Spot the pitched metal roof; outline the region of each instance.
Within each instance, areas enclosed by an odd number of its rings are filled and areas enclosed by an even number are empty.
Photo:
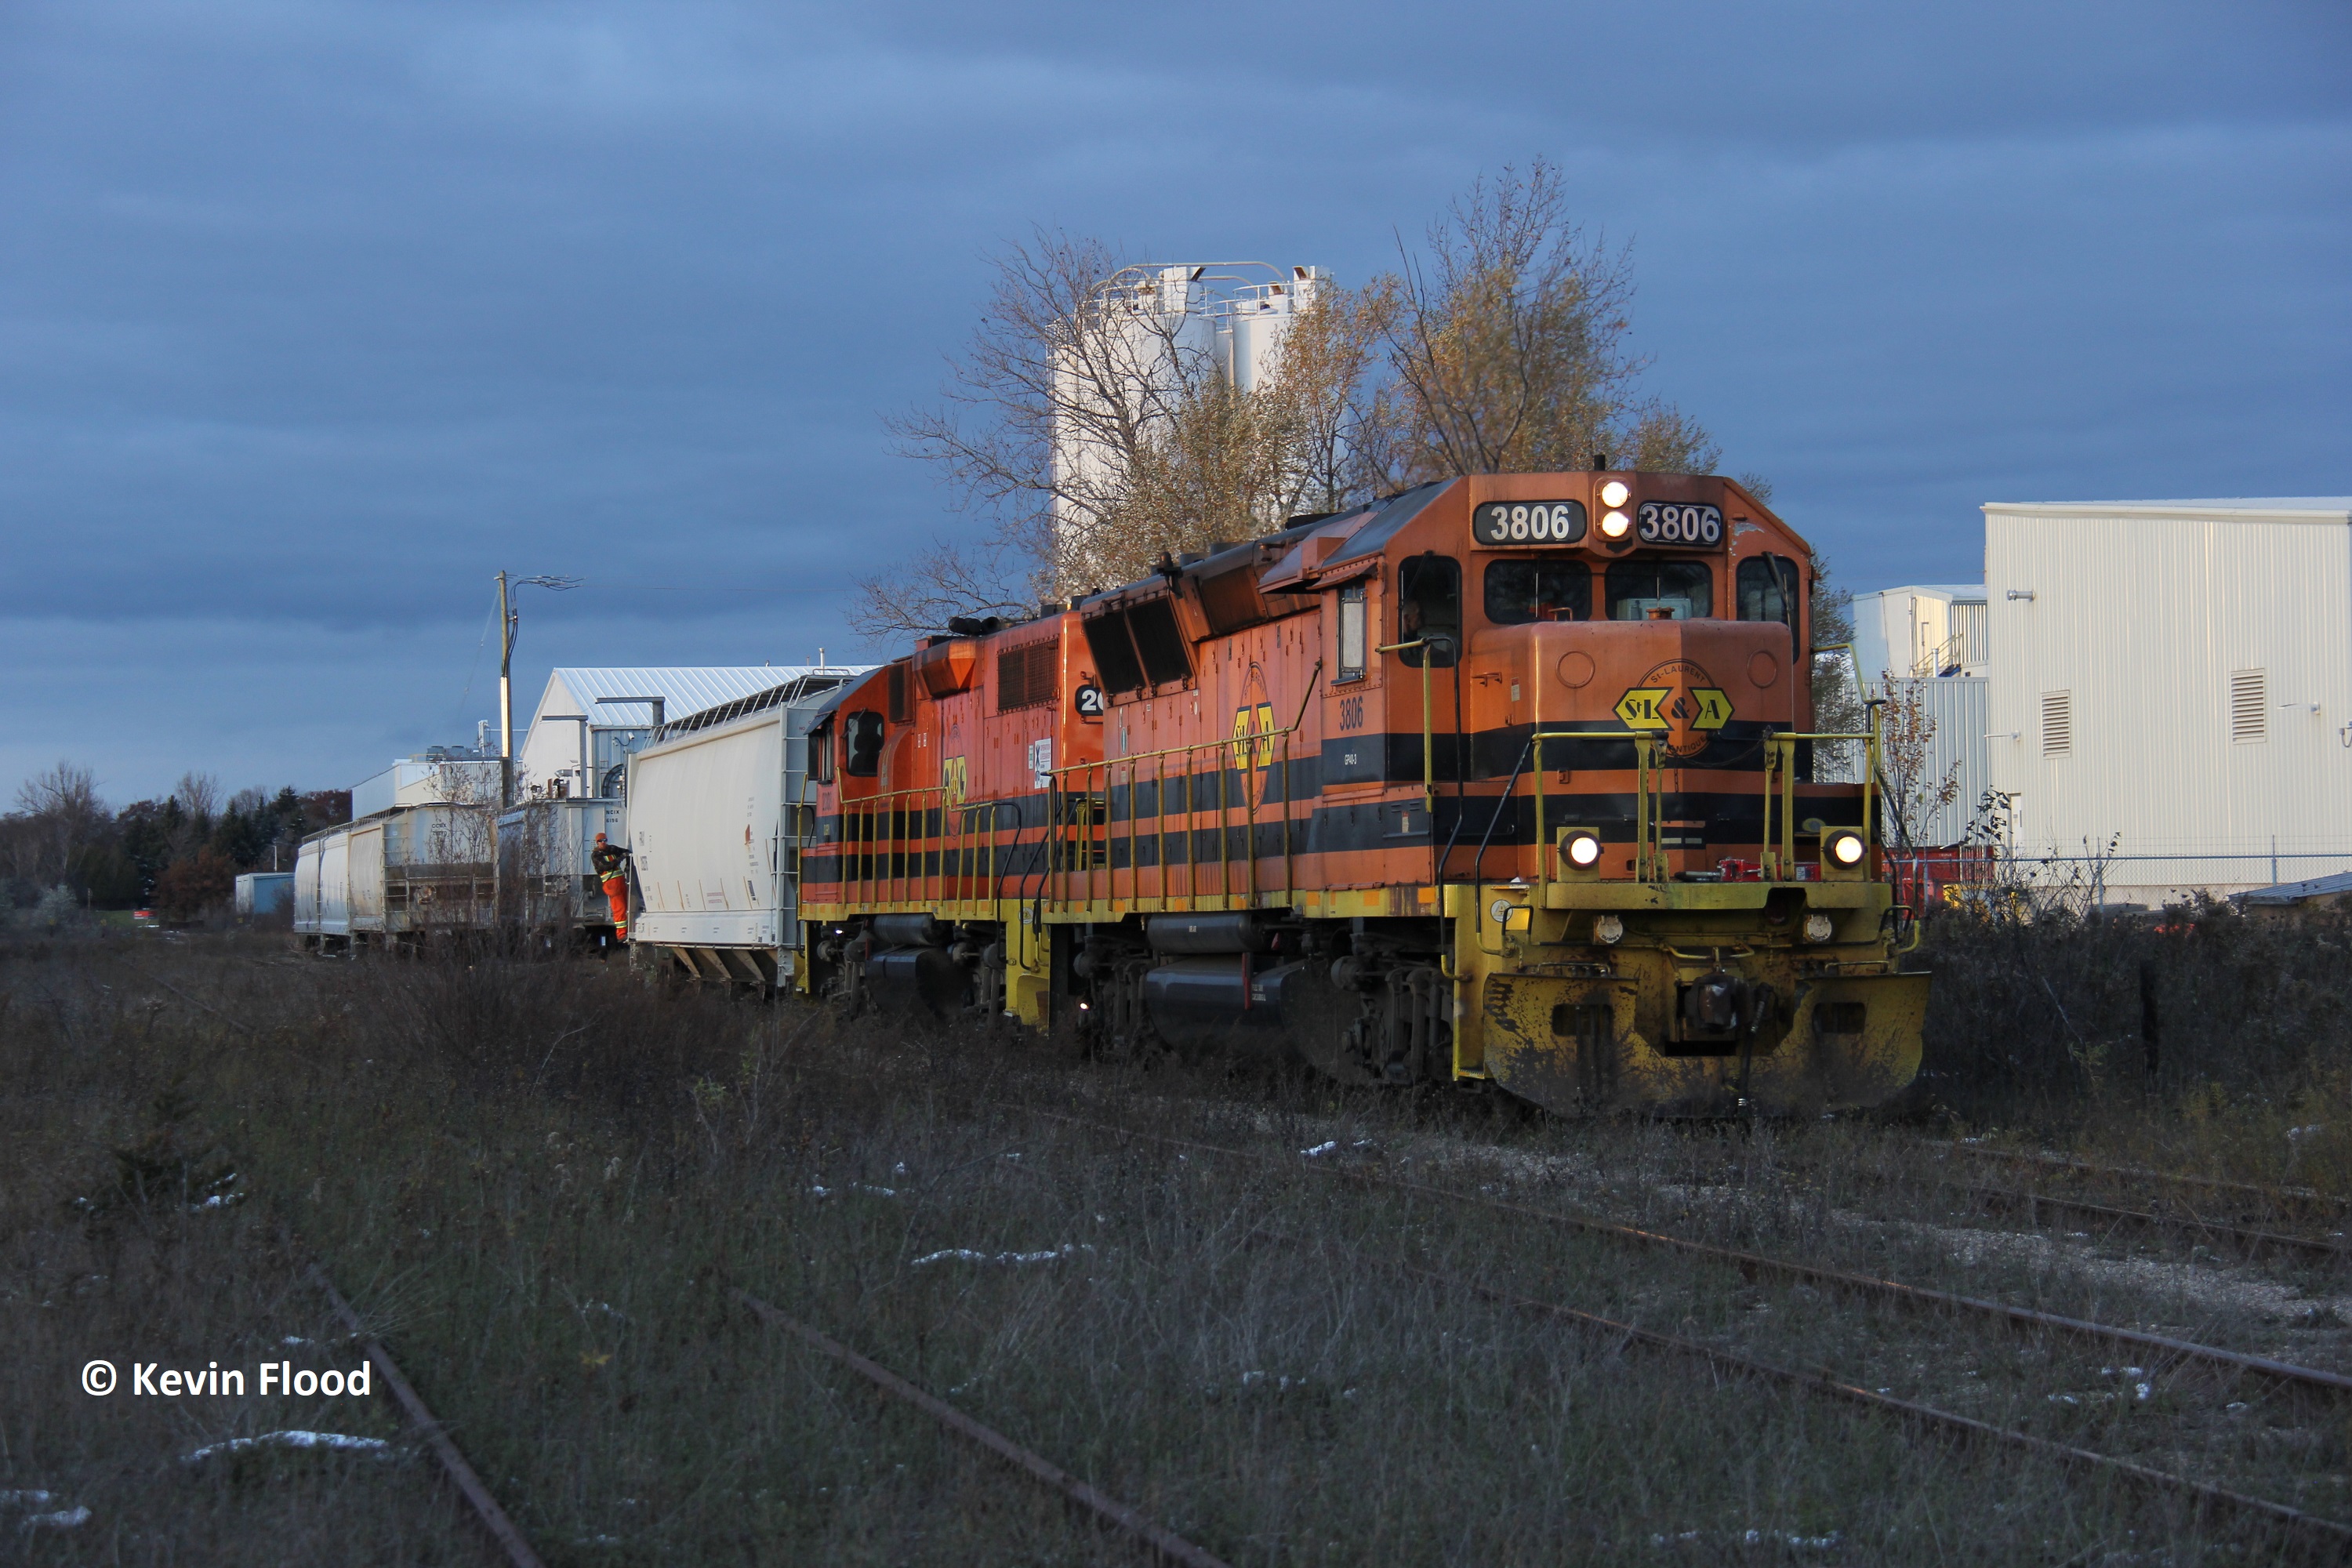
[[[675,721],[695,712],[771,690],[815,671],[819,666],[764,666],[751,667],[647,668],[556,668],[551,674],[599,724],[620,726],[649,725],[652,713],[647,704],[601,702],[602,698],[661,696],[665,700],[665,721]]]
[[[2179,512],[2221,514],[2225,519],[2232,516],[2312,513],[2336,517],[2352,514],[2352,497],[2240,498],[1985,503],[1984,510],[2000,512],[2099,513]]]
[[[2309,900],[2352,892],[2352,873],[2339,873],[2295,882],[2284,883],[2231,896],[2231,901],[2262,906],[2290,905]]]

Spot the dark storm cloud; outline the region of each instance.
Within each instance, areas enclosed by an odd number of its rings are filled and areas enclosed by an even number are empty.
[[[588,589],[526,600],[526,693],[551,663],[780,662],[846,647],[838,597],[851,574],[953,522],[929,477],[889,453],[876,412],[930,395],[985,287],[984,251],[1038,222],[1109,237],[1139,254],[1314,260],[1360,279],[1476,173],[1541,153],[1561,163],[1595,227],[1636,245],[1637,332],[1656,387],[1706,422],[1857,584],[1976,574],[1978,502],[2034,496],[2342,491],[2348,308],[2347,14],[2337,5],[1612,6],[597,6],[64,4],[13,7],[0,35],[0,510],[10,551],[0,609],[21,648],[0,771],[85,755],[120,795],[155,787],[192,763],[231,777],[349,778],[488,712],[474,653],[495,569],[578,573]]]

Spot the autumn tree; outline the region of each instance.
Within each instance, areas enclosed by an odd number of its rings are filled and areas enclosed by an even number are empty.
[[[1420,255],[1400,247],[1400,268],[1350,291],[1324,281],[1298,307],[1266,376],[1243,388],[1154,304],[1164,277],[1123,262],[1105,243],[1045,232],[1001,255],[988,308],[950,372],[943,404],[889,420],[901,451],[933,463],[978,526],[940,540],[910,563],[864,579],[856,626],[875,637],[940,629],[951,616],[1002,614],[1143,575],[1162,557],[1265,533],[1298,512],[1335,510],[1428,479],[1477,472],[1580,468],[1602,452],[1619,468],[1706,472],[1718,452],[1696,421],[1640,390],[1643,363],[1629,352],[1630,261],[1572,222],[1559,171],[1542,162],[1478,182],[1429,227]]]

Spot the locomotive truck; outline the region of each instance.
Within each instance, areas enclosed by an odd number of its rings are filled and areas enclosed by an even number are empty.
[[[1489,1084],[1550,1109],[1791,1114],[1880,1103],[1916,1075],[1928,977],[1899,967],[1900,914],[1880,868],[1877,735],[1813,729],[1810,551],[1757,497],[1723,477],[1601,471],[1457,477],[1160,565],[1154,574],[1016,622],[967,620],[814,705],[793,805],[777,816],[772,857],[795,872],[798,945],[774,965],[804,993],[1075,1027],[1103,1047],[1233,1053],[1305,1063],[1348,1084]]]

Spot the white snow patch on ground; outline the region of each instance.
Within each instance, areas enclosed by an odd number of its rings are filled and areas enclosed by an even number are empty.
[[[87,1523],[92,1516],[90,1509],[86,1506],[78,1506],[70,1509],[31,1515],[20,1521],[20,1527],[26,1530],[44,1529],[74,1529]]]
[[[249,1437],[234,1438],[199,1447],[184,1457],[183,1462],[196,1465],[215,1455],[229,1455],[262,1449],[345,1452],[380,1458],[391,1457],[391,1445],[383,1439],[300,1430],[287,1430]]]
[[[1969,1268],[1993,1259],[2042,1268],[2062,1268],[2081,1277],[2151,1294],[2173,1294],[2200,1309],[2287,1317],[2300,1316],[2317,1303],[2343,1315],[2352,1311],[2352,1297],[2313,1297],[2286,1283],[2229,1268],[2137,1258],[2101,1258],[2093,1248],[2066,1245],[2064,1239],[2040,1234],[1939,1226],[1921,1221],[1887,1220],[1842,1210],[1832,1212],[1836,1221],[1858,1228],[1892,1228],[1937,1242],[1954,1260]]]
[[[1090,1244],[1065,1244],[1058,1248],[1030,1252],[1006,1252],[988,1253],[968,1248],[943,1249],[911,1260],[910,1267],[924,1267],[936,1263],[947,1261],[1019,1265],[1054,1261],[1075,1255],[1081,1251],[1092,1253],[1095,1249]]]

